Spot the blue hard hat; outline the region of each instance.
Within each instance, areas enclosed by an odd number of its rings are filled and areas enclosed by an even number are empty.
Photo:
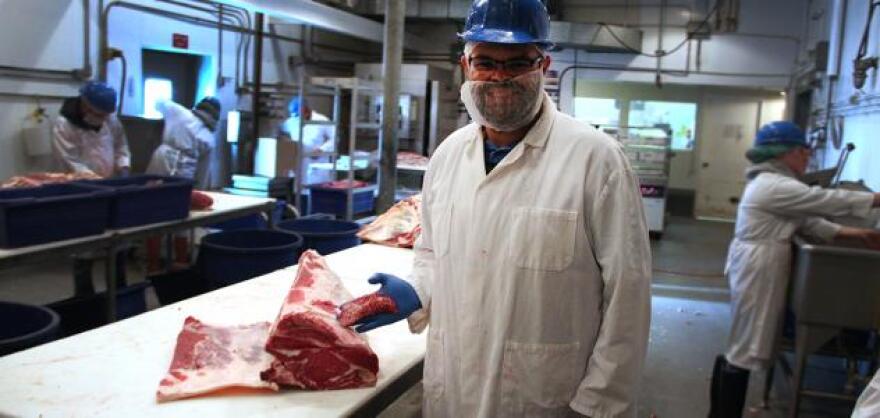
[[[302,108],[309,108],[308,100],[301,100],[299,96],[292,98],[289,104],[289,111],[290,115],[293,115],[299,117],[301,113],[300,113]]]
[[[471,7],[465,23],[464,31],[458,35],[464,42],[481,42],[511,44],[536,44],[543,49],[551,48],[553,44],[549,39],[549,17],[545,5],[539,0],[475,0]]]
[[[788,121],[775,121],[764,125],[760,128],[755,137],[755,147],[766,145],[774,145],[778,144],[785,145],[796,145],[805,147],[809,147],[805,133],[799,127],[793,123]]]
[[[113,113],[116,109],[117,100],[116,95],[116,91],[106,83],[99,81],[90,81],[81,87],[80,91],[80,95],[90,105],[96,109],[106,113]]]

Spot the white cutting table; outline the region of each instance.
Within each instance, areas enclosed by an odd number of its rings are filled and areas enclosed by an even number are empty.
[[[65,416],[152,417],[264,417],[307,418],[338,417],[353,415],[407,374],[420,367],[426,348],[425,335],[411,335],[404,320],[368,333],[371,347],[379,357],[380,369],[378,384],[375,388],[329,391],[308,391],[284,390],[280,392],[207,397],[156,404],[155,392],[170,363],[178,334],[186,316],[192,315],[207,323],[232,325],[274,320],[295,275],[296,267],[291,267],[171,305],[97,329],[35,348],[0,358],[0,416],[45,417]],[[411,270],[413,251],[368,244],[327,256],[328,263],[355,296],[376,290],[365,281],[374,271],[405,275]]]
[[[113,321],[116,317],[116,304],[115,255],[119,248],[133,241],[157,235],[171,233],[196,227],[208,225],[253,214],[266,213],[271,221],[271,214],[275,206],[275,199],[240,196],[230,194],[207,192],[215,202],[210,210],[191,211],[189,217],[184,219],[123,229],[109,230],[103,234],[13,249],[0,249],[0,268],[16,266],[24,262],[62,256],[67,256],[88,251],[105,251],[105,276],[107,287],[107,311],[108,320]]]

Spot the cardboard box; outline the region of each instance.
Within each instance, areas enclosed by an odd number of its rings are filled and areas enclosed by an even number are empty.
[[[297,143],[291,140],[263,137],[258,140],[255,156],[254,174],[259,176],[270,177],[294,177],[297,164]]]

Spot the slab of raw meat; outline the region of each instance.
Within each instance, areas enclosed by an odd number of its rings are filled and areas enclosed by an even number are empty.
[[[340,324],[336,318],[341,304],[353,298],[317,252],[310,250],[303,253],[300,259],[297,275],[276,319],[271,328],[269,337],[265,347],[275,358],[271,366],[260,375],[265,380],[284,385],[313,390],[356,388],[376,385],[378,369],[378,358],[370,348],[365,337]]]
[[[278,390],[276,383],[261,380],[260,372],[272,363],[272,356],[264,351],[263,346],[268,336],[270,326],[270,322],[262,322],[249,325],[231,326],[214,326],[205,324],[191,316],[185,319],[183,327],[178,336],[174,356],[167,374],[161,381],[156,395],[159,402],[181,399],[229,388],[252,388]]]
[[[351,180],[353,181],[345,180],[339,180],[337,181],[333,181],[327,182],[320,184],[320,188],[335,189],[348,189],[359,188],[364,187],[368,185],[366,182],[358,180]]]
[[[193,190],[191,193],[191,203],[190,208],[196,210],[205,210],[211,208],[213,204],[213,198],[209,195],[203,192]]]
[[[397,313],[398,311],[396,304],[392,298],[386,295],[376,292],[359,297],[340,306],[340,313],[338,316],[339,322],[344,326],[351,326],[355,324],[363,318],[382,313]]]
[[[371,223],[359,231],[357,235],[363,240],[390,246],[406,248],[412,248],[421,231],[420,215],[421,195],[415,195],[399,202]]]
[[[0,188],[34,187],[46,184],[65,182],[79,180],[101,179],[100,177],[91,172],[75,173],[61,173],[45,172],[43,173],[32,173],[20,176],[15,176],[0,184]]]
[[[421,167],[427,167],[429,162],[429,158],[417,153],[409,152],[399,152],[397,155],[397,161],[398,165],[405,165]]]

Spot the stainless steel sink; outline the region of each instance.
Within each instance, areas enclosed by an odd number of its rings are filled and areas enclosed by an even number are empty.
[[[794,241],[795,247],[791,304],[799,323],[813,325],[868,330],[880,328],[880,251],[876,251],[839,245],[820,244],[803,237],[796,236]]]
[[[796,316],[795,359],[793,370],[793,392],[789,412],[789,417],[797,417],[801,395],[807,395],[845,399],[853,399],[847,396],[804,390],[802,384],[807,357],[818,350],[843,330],[875,330],[880,328],[880,252],[838,244],[822,244],[797,235],[794,240],[795,252],[790,286],[791,292],[789,302]]]

